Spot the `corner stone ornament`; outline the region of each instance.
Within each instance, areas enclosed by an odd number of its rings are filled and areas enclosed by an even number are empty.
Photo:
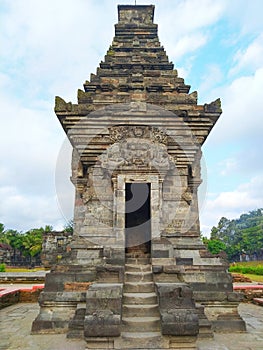
[[[118,8],[118,22],[115,26],[115,36],[103,62],[99,65],[96,74],[91,74],[90,81],[85,81],[83,90],[78,90],[78,103],[74,104],[56,96],[55,112],[73,148],[71,181],[75,187],[74,228],[73,236],[62,258],[46,276],[45,287],[39,299],[40,311],[32,326],[32,333],[56,333],[67,332],[68,338],[81,338],[86,340],[88,349],[197,349],[196,340],[200,337],[212,337],[215,331],[239,332],[245,330],[245,324],[237,312],[241,296],[233,291],[232,278],[222,257],[211,255],[202,242],[200,232],[198,190],[201,183],[201,147],[222,113],[220,99],[208,104],[198,105],[197,91],[189,93],[191,85],[186,85],[170,61],[158,38],[158,27],[154,22],[154,5],[129,6],[121,4]],[[64,191],[59,199],[64,199]]]

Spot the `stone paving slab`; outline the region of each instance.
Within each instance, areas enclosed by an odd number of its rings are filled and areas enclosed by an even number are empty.
[[[30,272],[0,272],[0,283],[3,284],[12,284],[10,283],[17,284],[25,284],[25,283],[29,284],[34,283],[34,284],[39,283],[43,283],[45,280],[46,274],[49,272],[45,271],[34,271]]]
[[[25,277],[29,276],[38,277],[45,277],[48,272],[49,271],[37,271],[19,272],[0,272],[0,277],[5,277],[9,278],[17,276],[18,277]]]
[[[32,322],[38,314],[39,308],[38,304],[24,304],[20,303],[6,308],[0,311],[0,350],[85,350],[86,346],[85,341],[73,341],[67,340],[65,334],[51,335],[31,335],[30,332]]]
[[[79,340],[71,340],[67,339],[65,334],[47,335],[30,335],[32,321],[37,316],[39,308],[38,304],[24,304],[20,303],[0,310],[0,350],[88,350],[85,341]],[[198,342],[199,350],[263,350],[263,308],[259,306],[251,304],[240,304],[239,311],[247,324],[247,332],[241,333],[216,333],[214,340],[202,340]]]

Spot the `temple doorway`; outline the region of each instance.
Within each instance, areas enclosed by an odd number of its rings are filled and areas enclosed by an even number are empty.
[[[126,253],[128,253],[136,251],[140,251],[144,253],[150,253],[151,249],[151,183],[125,183],[125,235]]]

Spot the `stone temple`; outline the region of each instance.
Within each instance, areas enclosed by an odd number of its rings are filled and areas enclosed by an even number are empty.
[[[189,93],[190,87],[177,74],[158,38],[157,26],[154,22],[154,6],[133,6],[119,5],[118,10],[118,22],[115,26],[115,36],[105,57],[94,74],[84,84],[84,90],[78,90],[78,104],[68,103],[56,96],[55,112],[73,147],[72,166],[72,181],[75,187],[74,233],[65,256],[51,271],[47,276],[44,289],[40,297],[40,312],[32,326],[32,333],[46,333],[67,332],[68,337],[84,337],[87,342],[87,348],[98,349],[196,349],[196,340],[201,337],[212,337],[214,331],[244,331],[246,326],[236,310],[240,300],[239,294],[233,292],[232,280],[226,262],[222,257],[211,255],[201,241],[200,234],[197,191],[202,181],[200,171],[201,147],[221,114],[221,104],[219,99],[209,104],[197,105],[197,92]]]

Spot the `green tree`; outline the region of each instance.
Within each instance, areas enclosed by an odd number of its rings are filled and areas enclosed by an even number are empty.
[[[74,234],[73,233],[74,229],[74,224],[73,220],[70,220],[64,227],[64,231],[70,233]]]
[[[4,235],[5,229],[5,228],[4,224],[0,223],[0,238],[3,233]]]
[[[244,253],[249,255],[253,255],[262,256],[263,252],[263,209],[257,209],[244,214],[243,214],[237,219],[230,220],[224,217],[221,218],[217,226],[212,227],[211,232],[211,241],[215,240],[219,241],[225,245],[224,251],[226,252],[230,261],[234,261],[239,260],[240,255]],[[209,241],[205,243],[210,245],[211,250],[216,250],[215,242],[208,243]]]
[[[23,255],[27,256],[34,257],[40,254],[42,250],[43,234],[51,232],[53,229],[53,227],[49,225],[46,225],[45,228],[38,228],[32,229],[28,231],[23,235],[22,242],[24,249]]]
[[[226,245],[222,241],[213,239],[214,240],[210,239],[212,240],[208,240],[207,246],[209,251],[213,254],[218,254],[223,251],[226,251]]]

